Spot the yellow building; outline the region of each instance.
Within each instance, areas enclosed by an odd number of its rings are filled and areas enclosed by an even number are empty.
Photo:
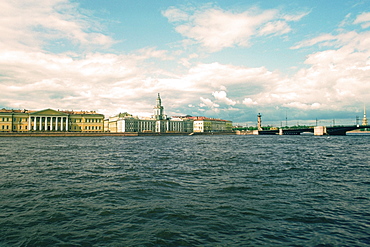
[[[76,132],[100,132],[104,131],[104,115],[96,113],[95,111],[82,111],[78,112],[72,111],[58,111],[51,109],[47,109],[39,111],[19,110],[12,110],[2,109],[0,112],[0,132],[22,132],[31,131],[40,132],[38,131],[47,132],[63,131]]]

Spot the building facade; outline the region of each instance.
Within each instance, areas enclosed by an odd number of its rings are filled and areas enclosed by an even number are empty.
[[[187,119],[194,121],[193,126],[193,132],[231,132],[232,130],[232,122],[227,120],[203,117],[187,117]]]
[[[165,115],[160,94],[158,94],[154,108],[152,117],[139,117],[126,113],[122,113],[104,120],[104,115],[96,113],[95,111],[62,111],[50,109],[46,109],[38,111],[22,110],[14,110],[0,109],[0,132],[106,132],[104,131],[115,132],[168,133],[216,132],[232,132],[232,122],[226,120],[202,117],[180,116],[170,118]]]
[[[104,115],[91,111],[90,112],[86,111],[77,112],[73,111],[58,111],[51,109],[47,109],[39,111],[19,110],[12,110],[2,109],[0,112],[0,131],[5,132],[26,132],[30,131],[39,132],[55,132],[59,131],[72,132],[99,132],[104,131]]]
[[[191,133],[193,130],[193,121],[187,119],[175,118],[168,118],[164,113],[164,109],[160,95],[159,93],[156,100],[156,104],[154,107],[153,114],[151,118],[135,117],[130,114],[126,113],[121,113],[115,116],[109,118],[106,124],[110,132],[127,132],[158,133],[170,133],[187,132]]]
[[[160,94],[158,94],[154,108],[154,115],[150,118],[143,118],[135,117],[127,113],[121,113],[108,119],[106,125],[110,132],[142,132],[165,133],[178,133],[207,132],[232,132],[232,122],[227,120],[218,119],[203,117],[182,116],[178,116],[170,118],[165,115]]]

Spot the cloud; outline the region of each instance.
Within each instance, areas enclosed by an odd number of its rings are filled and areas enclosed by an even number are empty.
[[[98,103],[98,98],[104,104],[110,103],[111,104],[122,100],[122,97],[129,97],[136,90],[140,90],[142,83],[137,83],[142,81],[144,77],[137,71],[136,62],[128,56],[122,56],[110,54],[89,54],[82,58],[74,58],[66,54],[60,55],[37,52],[26,52],[22,51],[12,52],[7,52],[1,51],[0,56],[1,78],[2,104],[31,109],[38,109],[46,107],[53,107],[74,109],[82,107],[86,107],[97,109],[101,107]],[[18,103],[14,103],[14,99],[18,99]],[[132,91],[127,91],[132,87]]]
[[[166,17],[171,22],[187,21],[189,19],[189,15],[186,12],[174,7],[169,7],[167,10],[163,11],[162,10],[162,15]]]
[[[259,104],[255,101],[254,101],[250,98],[245,98],[242,103],[247,106],[251,106]]]
[[[288,33],[292,30],[291,29],[287,23],[283,21],[276,21],[274,22],[270,22],[263,26],[259,31],[260,36],[272,34],[277,35],[281,35],[287,33]]]
[[[211,52],[215,52],[224,48],[237,46],[246,47],[251,45],[251,38],[255,36],[276,35],[280,35],[288,33],[292,30],[288,24],[289,21],[297,21],[307,14],[293,15],[286,15],[283,17],[279,17],[279,11],[274,9],[268,10],[261,10],[257,8],[252,8],[244,12],[228,11],[215,7],[203,8],[200,10],[187,9],[181,10],[174,7],[171,7],[162,13],[168,20],[176,25],[175,30],[187,38],[195,42],[200,44]]]
[[[363,28],[367,28],[370,27],[370,12],[367,12],[363,13],[357,16],[357,17],[353,23],[356,24],[361,24],[362,29]]]
[[[254,74],[252,81],[258,81],[261,87],[247,95],[248,89],[242,87],[243,83],[239,81],[236,83],[239,87],[239,92],[244,92],[244,97],[240,100],[242,93],[236,93],[237,87],[233,88],[233,83],[224,83],[229,95],[238,95],[236,100],[233,96],[232,100],[242,102],[242,105],[236,104],[234,107],[244,111],[248,108],[262,109],[272,115],[275,113],[270,109],[282,108],[289,109],[290,113],[295,115],[296,117],[305,115],[304,111],[318,112],[326,112],[330,111],[334,112],[353,111],[365,102],[370,98],[370,32],[365,31],[360,32],[341,30],[336,34],[324,34],[309,40],[303,41],[294,48],[298,49],[306,46],[321,45],[322,50],[309,54],[304,62],[308,67],[300,69],[297,73],[287,77],[270,71],[260,74]],[[249,71],[256,71],[252,68],[232,67],[235,71],[231,72],[229,67],[230,76],[227,80],[231,82],[236,79],[235,75]],[[222,70],[214,71],[213,78],[223,74]],[[222,104],[219,108],[222,112]],[[218,65],[221,67],[226,65]]]
[[[329,34],[325,34],[310,40],[301,43],[302,46],[314,45],[324,41],[326,48],[322,51],[315,52],[307,56],[305,63],[310,67],[300,69],[297,73],[283,83],[276,84],[275,90],[266,93],[263,99],[273,99],[276,103],[287,107],[301,109],[323,109],[340,110],[345,107],[349,107],[360,102],[366,102],[370,95],[370,84],[368,80],[370,73],[370,32],[365,32],[359,33],[352,31],[343,31],[337,35]],[[268,104],[268,100],[264,101]]]
[[[306,104],[299,102],[291,102],[281,105],[284,107],[291,108],[295,108],[300,110],[304,110],[319,109],[321,105],[319,104],[321,103]]]
[[[203,102],[198,105],[201,107],[206,107],[206,106],[210,108],[215,108],[219,107],[219,105],[213,102],[209,99],[208,99],[201,97],[200,96],[200,100]]]
[[[215,97],[215,99],[228,105],[233,106],[238,102],[233,100],[232,100],[227,97],[227,95],[225,91],[216,91],[211,94]]]
[[[106,35],[102,34],[98,24],[93,22],[92,19],[78,11],[78,5],[65,0],[41,0],[37,1],[27,0],[16,0],[12,1],[0,1],[0,30],[2,34],[1,42],[1,46],[14,49],[21,48],[32,48],[33,50],[47,47],[50,41],[56,41],[60,44],[69,44],[80,45],[85,47],[90,46],[108,47],[116,42],[112,38]]]
[[[158,50],[154,47],[148,47],[140,49],[134,52],[137,59],[145,60],[147,59],[156,58],[162,60],[172,60],[175,58],[172,56],[168,55],[168,51],[166,50]]]

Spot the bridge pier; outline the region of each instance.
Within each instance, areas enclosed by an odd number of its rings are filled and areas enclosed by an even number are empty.
[[[329,134],[327,132],[327,128],[324,126],[318,126],[314,127],[314,135],[323,136],[321,135],[325,135]]]

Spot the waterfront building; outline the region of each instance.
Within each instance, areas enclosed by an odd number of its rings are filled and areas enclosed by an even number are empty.
[[[125,112],[109,118],[108,123],[108,128],[110,132],[155,132],[155,120],[150,118],[141,118],[132,116],[132,115]]]
[[[50,109],[46,109],[38,111],[24,110],[10,110],[4,109],[0,110],[0,132],[103,132],[107,131],[112,132],[139,132],[144,133],[148,132],[159,133],[181,133],[204,132],[232,132],[232,122],[226,120],[203,117],[179,116],[171,118],[164,114],[164,109],[160,95],[159,93],[154,108],[154,114],[150,117],[142,117],[134,116],[125,112],[104,120],[104,115],[91,111],[64,111]]]
[[[58,131],[81,132],[99,132],[104,131],[104,115],[96,113],[95,111],[59,111],[51,109],[47,109],[39,111],[21,110],[12,110],[2,109],[0,112],[0,131],[5,132],[25,132],[32,131],[53,132]]]
[[[192,126],[193,121],[186,119],[176,118],[172,118],[167,117],[164,113],[164,109],[160,95],[159,93],[154,108],[154,113],[151,118],[133,116],[133,115],[127,113],[121,113],[108,119],[106,125],[110,132],[138,132],[151,133],[149,132],[158,133],[172,133],[187,132],[191,133],[193,130]]]
[[[185,118],[193,121],[193,132],[231,132],[232,130],[232,122],[227,120],[211,118],[201,116],[191,117],[193,116],[188,116]]]

